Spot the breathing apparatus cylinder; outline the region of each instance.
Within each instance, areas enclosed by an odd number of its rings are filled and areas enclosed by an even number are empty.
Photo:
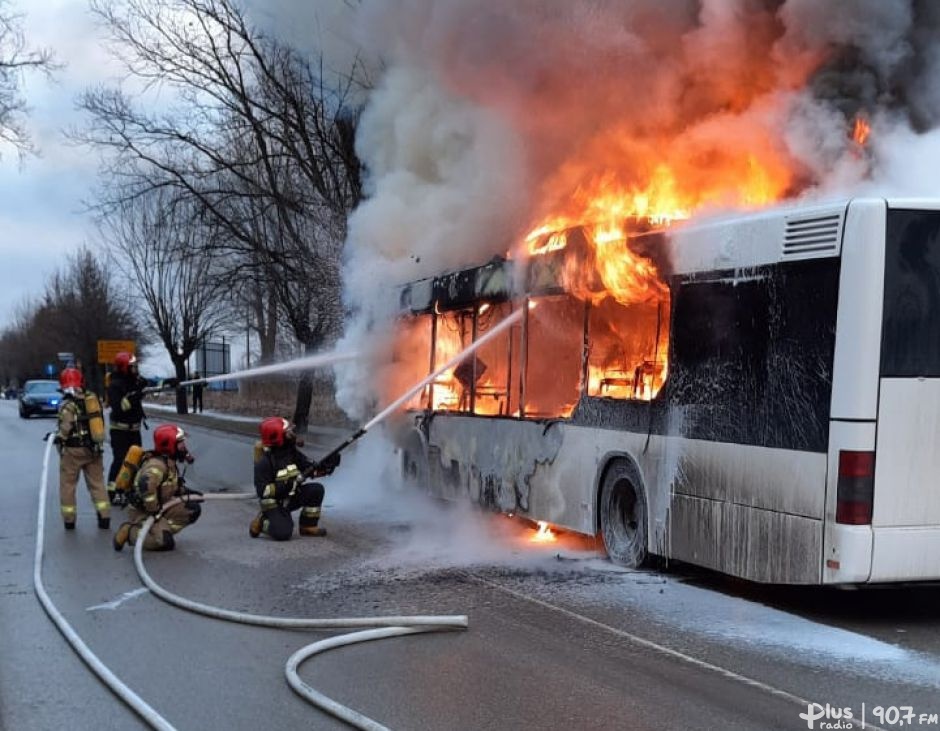
[[[132,484],[133,480],[143,461],[144,451],[142,447],[138,445],[131,445],[126,454],[122,465],[115,479],[115,492],[125,492],[129,490]]]
[[[253,458],[254,464],[258,462],[262,459],[264,452],[264,448],[262,442],[260,441],[256,441],[253,447]]]
[[[96,445],[100,445],[104,444],[106,435],[105,424],[99,399],[95,393],[89,391],[84,394],[84,406],[88,422],[88,426],[89,434],[92,440]]]

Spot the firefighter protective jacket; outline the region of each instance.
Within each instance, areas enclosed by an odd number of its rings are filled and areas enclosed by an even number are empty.
[[[58,429],[56,441],[64,447],[82,447],[93,449],[95,445],[91,437],[83,400],[66,394],[58,413]]]
[[[141,421],[145,418],[141,401],[141,391],[147,384],[141,376],[119,373],[112,373],[107,391],[108,403],[110,407],[110,429],[122,429],[139,430]]]
[[[150,514],[157,514],[165,502],[175,497],[183,496],[185,492],[178,470],[176,461],[160,455],[151,454],[146,456],[137,474],[135,481],[136,498],[140,500],[140,509]]]
[[[254,479],[256,492],[261,501],[262,511],[275,507],[283,501],[289,498],[296,486],[301,473],[307,470],[315,464],[294,445],[290,444],[279,447],[265,447],[259,459],[254,466]]]

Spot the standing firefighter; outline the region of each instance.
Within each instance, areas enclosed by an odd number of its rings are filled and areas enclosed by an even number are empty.
[[[291,422],[279,417],[270,417],[263,420],[260,425],[261,443],[256,450],[254,468],[254,482],[262,511],[252,520],[248,533],[254,538],[264,533],[276,541],[288,540],[294,531],[291,512],[300,508],[299,534],[310,536],[326,536],[326,530],[318,525],[325,489],[320,483],[304,481],[307,476],[323,476],[331,474],[339,464],[339,454],[321,463],[313,462],[301,452]]]
[[[122,524],[115,534],[112,545],[119,552],[127,542],[135,544],[141,527],[149,516],[155,516],[156,520],[144,540],[144,550],[172,550],[175,545],[175,534],[198,519],[201,513],[201,493],[187,489],[178,468],[178,461],[190,464],[194,461],[186,446],[184,431],[175,425],[168,424],[159,426],[154,432],[154,450],[145,454],[128,497],[131,506],[128,513],[129,521]],[[164,508],[173,498],[180,498],[182,502]]]
[[[193,374],[195,381],[192,385],[192,409],[193,413],[202,413],[203,409],[203,384],[200,379],[201,379],[200,373],[198,371]]]
[[[66,530],[74,529],[76,518],[76,489],[80,474],[84,474],[85,483],[91,495],[97,513],[98,527],[102,529],[110,529],[110,507],[104,483],[102,448],[104,437],[104,423],[97,397],[91,393],[86,394],[83,390],[83,378],[81,372],[74,368],[65,368],[60,375],[60,388],[64,396],[58,415],[58,430],[54,440],[60,452],[60,508]]]
[[[142,445],[140,426],[144,418],[144,414],[141,402],[143,389],[146,384],[139,375],[136,357],[129,352],[119,352],[114,359],[115,372],[111,376],[107,389],[107,399],[111,409],[110,418],[110,437],[112,453],[112,460],[108,475],[108,494],[112,505],[123,498],[115,492],[115,480],[131,445]]]

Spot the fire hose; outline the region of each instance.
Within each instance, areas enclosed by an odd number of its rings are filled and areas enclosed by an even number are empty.
[[[143,561],[143,536],[147,535],[159,514],[148,518],[141,527],[135,544],[134,559],[138,574],[147,588],[160,599],[188,611],[221,620],[263,627],[328,630],[358,628],[372,628],[330,637],[310,644],[299,649],[288,658],[285,668],[286,680],[296,693],[320,709],[359,729],[378,731],[387,728],[368,717],[329,698],[306,683],[299,677],[298,668],[308,658],[335,648],[383,638],[422,633],[465,629],[468,625],[467,615],[435,616],[407,616],[332,618],[295,618],[257,615],[229,610],[193,601],[169,592],[154,581],[146,571]],[[51,601],[42,582],[44,523],[49,461],[52,443],[48,442],[45,451],[40,483],[36,549],[34,563],[34,589],[45,611],[75,651],[100,680],[152,727],[161,731],[174,731],[174,727],[111,672],[80,638]],[[194,500],[230,499],[255,496],[229,494],[216,496],[190,496]],[[161,512],[183,501],[178,497],[163,505]]]
[[[302,681],[297,673],[298,666],[308,658],[338,647],[388,637],[428,632],[464,629],[469,625],[466,615],[378,617],[323,619],[274,617],[237,612],[195,602],[171,593],[154,582],[143,567],[141,539],[135,543],[134,559],[140,578],[151,592],[165,601],[192,612],[219,619],[246,624],[269,627],[318,629],[373,628],[328,638],[303,647],[288,659],[285,671],[288,682],[294,691],[318,707],[357,728],[373,730],[386,728],[367,717],[330,699]],[[43,553],[44,519],[49,459],[53,442],[47,442],[41,477],[34,572],[34,589],[46,612],[65,638],[88,666],[112,691],[155,729],[172,730],[173,726],[117,678],[85,644],[57,609],[44,589],[41,574]],[[526,310],[520,308],[402,395],[321,459],[321,464],[350,446],[445,371],[456,366],[478,349],[520,320]],[[146,390],[150,393],[220,380],[259,375],[280,370],[283,366],[263,366],[258,368],[222,376],[172,383]],[[315,355],[295,361],[291,365],[313,367],[337,360],[360,357],[356,352],[337,355]],[[141,529],[146,536],[155,518],[149,517]],[[236,497],[228,494],[213,499]]]

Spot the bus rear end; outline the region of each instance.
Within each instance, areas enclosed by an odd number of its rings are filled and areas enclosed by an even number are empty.
[[[851,205],[845,233],[834,376],[824,580],[834,583],[940,580],[940,211],[924,206],[862,202]]]

